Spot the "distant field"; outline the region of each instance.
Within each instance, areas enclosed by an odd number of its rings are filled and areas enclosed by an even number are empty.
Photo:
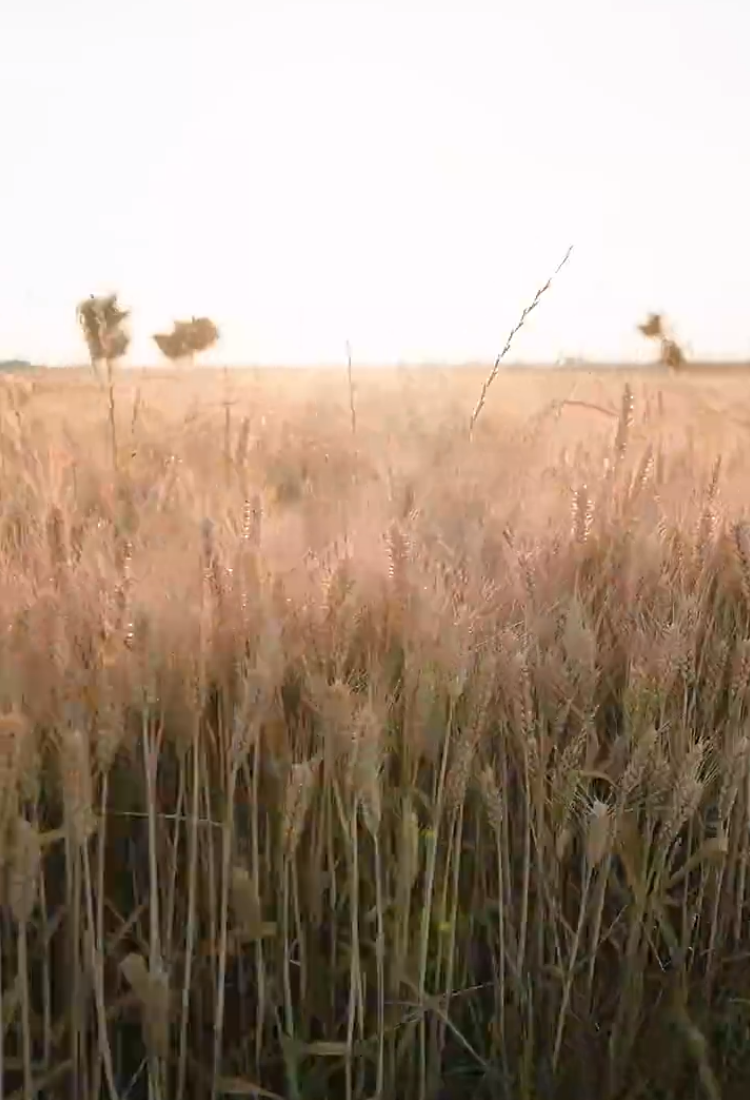
[[[273,1100],[527,1098],[739,1098],[750,1083],[750,525],[750,370],[707,368],[678,376],[647,369],[500,371],[470,439],[468,427],[485,369],[355,369],[353,396],[344,370],[121,371],[113,404],[88,371],[51,371],[0,377],[0,898],[4,911],[0,984],[5,1096],[93,1097],[156,1095],[184,1100],[257,1095]]]
[[[671,447],[690,446],[707,455],[717,446],[726,455],[744,447],[750,423],[750,370],[712,366],[677,376],[653,367],[573,371],[562,369],[501,371],[490,391],[472,454],[491,446],[521,445],[525,462],[531,456],[532,469],[554,461],[558,450],[574,444],[593,449],[612,437],[625,383],[633,389],[633,436],[641,445],[649,441]],[[214,422],[214,447],[202,458],[210,467],[227,441],[224,436],[228,416],[230,435],[246,420],[250,435],[270,441],[274,431],[296,425],[348,451],[352,449],[347,378],[345,368],[310,370],[208,369],[180,372],[151,369],[122,371],[118,381],[118,416],[136,444],[158,423],[166,423],[173,434],[188,417],[183,444],[199,427],[203,433]],[[355,369],[355,405],[360,437],[356,444],[359,452],[375,450],[381,459],[404,448],[418,460],[421,445],[426,439],[449,441],[451,453],[461,444],[487,368],[384,368]],[[104,446],[106,431],[101,394],[88,370],[37,372],[33,408],[39,420],[49,416],[45,429],[55,431],[66,421],[68,438],[82,439],[89,427]],[[497,439],[496,432],[501,428],[512,435]]]

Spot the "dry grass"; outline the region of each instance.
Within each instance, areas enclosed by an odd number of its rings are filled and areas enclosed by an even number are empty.
[[[123,374],[116,385],[115,463],[105,395],[84,375],[40,375],[26,388],[4,383],[0,396],[0,741],[2,1091],[4,1097],[284,1098],[290,1100],[488,1097],[735,1098],[750,1082],[750,726],[750,551],[746,379],[499,373],[470,442],[466,431],[482,372],[357,371],[355,428],[346,373]]]

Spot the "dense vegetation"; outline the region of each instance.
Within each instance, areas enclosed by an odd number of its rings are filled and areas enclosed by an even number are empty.
[[[472,372],[355,372],[356,431],[344,376],[296,374],[122,378],[114,383],[112,417],[97,385],[73,373],[4,383],[0,459],[0,735],[2,831],[1,1075],[7,1097],[259,1096],[311,1100],[333,1097],[731,1097],[750,1082],[748,947],[750,827],[750,530],[745,526],[747,451],[736,392],[717,410],[701,385],[665,378],[641,384],[565,377],[531,378],[500,377],[470,440],[466,427],[477,383]]]

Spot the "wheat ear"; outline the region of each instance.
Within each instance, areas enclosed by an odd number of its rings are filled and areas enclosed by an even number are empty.
[[[537,291],[531,303],[524,308],[517,322],[510,332],[503,348],[497,357],[489,374],[483,383],[478,400],[470,419],[470,435],[472,437],[476,421],[485,403],[487,392],[494,381],[499,371],[501,363],[508,352],[516,335],[524,325],[528,317],[537,306],[540,300],[550,287],[553,280],[567,262],[572,252],[573,246],[571,245],[553,273]]]

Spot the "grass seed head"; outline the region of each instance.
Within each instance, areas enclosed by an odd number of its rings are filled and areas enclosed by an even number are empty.
[[[624,801],[628,800],[639,787],[648,768],[655,755],[657,746],[657,730],[652,724],[639,737],[623,774],[620,784],[620,792]]]
[[[0,828],[7,824],[13,817],[18,798],[20,776],[28,755],[28,746],[32,736],[30,725],[24,716],[14,710],[0,716]]]
[[[609,850],[612,837],[612,814],[609,805],[600,800],[596,799],[592,805],[587,827],[585,841],[585,851],[586,859],[590,868],[595,868],[602,862]]]
[[[236,864],[231,870],[230,893],[231,903],[238,929],[249,934],[254,932],[261,923],[261,906],[253,882],[247,869]]]
[[[39,835],[35,827],[23,817],[18,817],[14,824],[7,884],[8,902],[14,918],[19,924],[26,923],[30,920],[36,904],[42,860],[41,845]]]
[[[367,703],[356,715],[354,732],[351,743],[350,774],[350,782],[358,801],[366,827],[373,837],[378,833],[382,814],[381,774],[383,769],[384,755],[382,722],[372,706]]]
[[[626,383],[623,390],[620,413],[614,447],[616,460],[620,461],[624,458],[627,448],[633,420],[634,398],[630,385]]]
[[[669,847],[683,827],[694,815],[700,802],[704,787],[702,776],[703,763],[706,750],[706,743],[698,740],[686,754],[679,768],[665,817],[664,840],[665,847]]]
[[[60,745],[59,762],[66,812],[67,823],[75,844],[82,845],[86,843],[95,830],[96,822],[93,806],[93,788],[90,749],[88,738],[78,727],[68,727],[63,732]]]
[[[420,834],[418,818],[413,808],[409,805],[405,809],[402,821],[402,842],[399,857],[399,876],[406,892],[410,893],[413,888],[419,873],[420,859]]]
[[[488,764],[479,772],[477,780],[481,799],[494,834],[498,841],[502,836],[503,814],[503,803],[501,794],[492,765]]]
[[[137,953],[131,953],[120,962],[120,969],[139,1001],[144,1040],[147,1048],[152,1054],[162,1058],[169,1057],[170,1005],[170,992],[168,978],[165,970],[160,966],[156,972],[150,971],[143,957]]]
[[[318,768],[318,760],[307,760],[292,765],[286,788],[282,828],[282,843],[285,859],[289,860],[293,859],[303,832],[316,785]]]
[[[571,507],[572,528],[571,532],[574,540],[580,544],[586,543],[589,537],[593,523],[594,513],[594,504],[586,485],[582,485],[574,492]]]
[[[445,800],[447,808],[451,811],[457,810],[463,805],[476,751],[477,741],[475,733],[470,730],[463,730],[460,734],[453,750],[451,763],[447,772],[445,790]]]

